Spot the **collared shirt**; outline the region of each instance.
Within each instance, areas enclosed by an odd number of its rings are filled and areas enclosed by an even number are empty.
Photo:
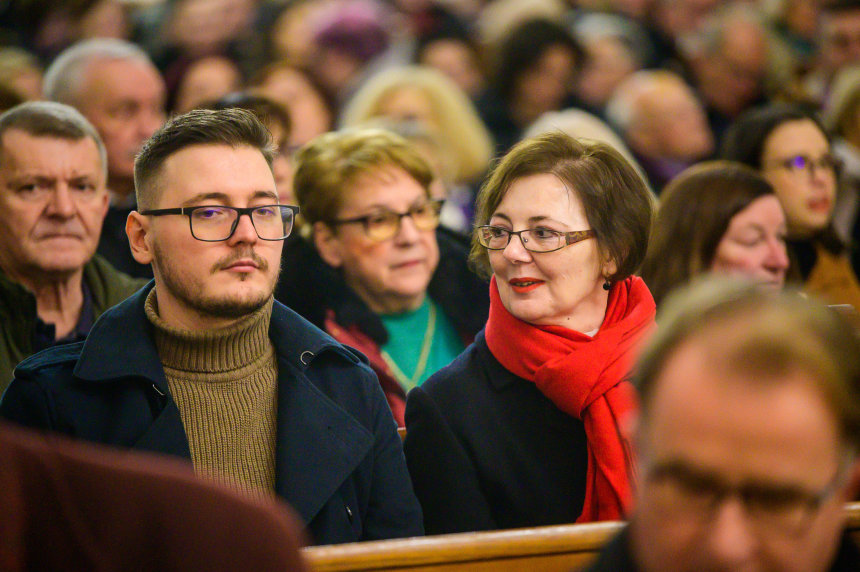
[[[33,340],[33,348],[34,352],[50,347],[84,340],[92,327],[95,320],[95,316],[91,291],[85,280],[81,280],[83,299],[80,315],[77,323],[73,329],[64,337],[57,339],[55,324],[46,323],[37,316],[36,321]]]

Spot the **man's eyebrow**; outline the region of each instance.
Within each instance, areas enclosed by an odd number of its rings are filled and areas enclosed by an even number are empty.
[[[225,203],[228,202],[229,198],[225,193],[211,192],[209,193],[200,193],[188,199],[182,203],[182,206],[187,206],[202,202],[206,200],[211,200]]]
[[[182,206],[189,206],[209,200],[225,204],[229,204],[234,197],[220,192],[210,192],[208,193],[200,193],[188,199],[182,203]],[[278,196],[274,191],[266,190],[254,191],[251,200],[263,198],[270,199],[277,203]]]
[[[266,190],[260,190],[253,193],[252,199],[264,198],[273,199],[277,204],[279,196],[274,191]]]

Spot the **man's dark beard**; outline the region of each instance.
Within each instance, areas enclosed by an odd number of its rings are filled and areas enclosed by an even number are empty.
[[[272,296],[275,283],[280,272],[280,266],[272,284],[272,289],[257,298],[244,300],[218,299],[204,299],[187,284],[181,282],[170,269],[162,266],[157,262],[164,257],[162,252],[156,245],[152,265],[157,269],[163,283],[163,287],[185,306],[193,310],[202,316],[223,319],[237,319],[254,312],[266,304]],[[268,262],[250,249],[235,252],[215,263],[210,271],[213,275],[223,268],[238,260],[245,258],[252,259],[258,266],[261,272],[265,272],[268,268]]]

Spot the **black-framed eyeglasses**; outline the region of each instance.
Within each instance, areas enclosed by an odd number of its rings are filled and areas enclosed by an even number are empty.
[[[479,244],[490,250],[504,250],[508,245],[513,235],[518,236],[524,248],[532,252],[551,252],[596,236],[595,232],[591,230],[564,232],[541,228],[527,229],[515,231],[502,227],[490,225],[484,225],[477,228]]]
[[[365,216],[343,219],[336,219],[328,221],[332,225],[352,224],[357,223],[362,224],[365,234],[374,241],[384,241],[392,238],[399,233],[403,217],[410,217],[419,230],[433,230],[439,225],[441,209],[444,201],[438,199],[428,201],[417,205],[402,213],[384,209]]]
[[[801,532],[820,508],[841,486],[852,464],[853,452],[841,463],[832,479],[819,491],[806,491],[795,487],[752,482],[733,485],[722,480],[719,476],[701,472],[676,463],[668,463],[645,469],[648,492],[664,508],[703,524],[711,520],[719,506],[730,498],[737,498],[751,524],[761,531],[797,534]]]
[[[816,171],[828,172],[835,174],[841,166],[841,161],[831,153],[826,153],[817,159],[814,159],[808,155],[800,154],[778,159],[772,159],[770,162],[773,166],[784,169],[793,173],[807,173],[814,175]]]
[[[191,234],[197,240],[209,242],[227,241],[236,230],[241,216],[248,215],[260,239],[271,241],[283,240],[289,236],[294,224],[295,216],[300,210],[298,206],[274,204],[243,208],[216,205],[207,205],[188,207],[146,210],[139,214],[151,216],[180,215],[188,216]]]

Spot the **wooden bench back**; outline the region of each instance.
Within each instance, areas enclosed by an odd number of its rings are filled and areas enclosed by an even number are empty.
[[[465,533],[305,548],[304,553],[312,570],[318,572],[374,571],[449,572],[482,571],[507,572],[526,570],[538,572],[550,572],[575,570],[589,563],[599,552],[604,544],[616,534],[624,524],[618,521],[591,524],[554,526],[487,532]],[[848,516],[848,529],[860,545],[860,503],[845,505]]]

